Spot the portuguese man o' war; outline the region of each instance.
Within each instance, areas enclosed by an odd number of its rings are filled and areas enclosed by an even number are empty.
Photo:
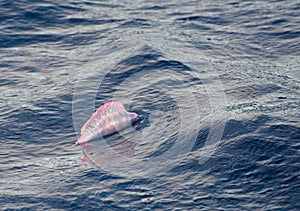
[[[97,109],[95,113],[93,113],[89,120],[84,124],[81,130],[81,135],[76,144],[81,144],[99,139],[101,137],[110,135],[127,128],[138,122],[142,117],[135,113],[126,111],[126,110],[123,104],[119,102],[108,102],[103,105]]]

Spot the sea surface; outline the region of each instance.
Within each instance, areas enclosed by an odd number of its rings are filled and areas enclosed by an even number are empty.
[[[76,0],[53,1],[43,0],[0,0],[0,7],[0,210],[300,210],[300,89],[300,1],[261,0],[253,1],[235,0],[215,1],[203,0],[171,1],[139,0],[132,1]],[[87,151],[88,161],[81,160],[83,153],[81,146],[75,144],[80,135],[80,129],[98,107],[109,101],[117,101],[123,103],[126,109],[144,117],[139,126],[128,133],[121,131],[113,136],[113,141],[106,139],[89,143]]]

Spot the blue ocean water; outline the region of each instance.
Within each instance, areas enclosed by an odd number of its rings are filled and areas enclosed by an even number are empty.
[[[0,209],[7,210],[300,210],[300,126],[299,121],[300,17],[300,3],[296,0],[243,1],[239,0],[219,1],[163,1],[74,1],[15,1],[1,0],[0,5],[0,138],[1,142],[0,163]],[[134,142],[134,156],[115,161],[98,143],[91,146],[92,163],[80,161],[83,154],[81,147],[74,145],[80,134],[80,129],[96,108],[111,100],[121,101],[127,109],[145,117],[135,135],[121,134],[116,139]]]

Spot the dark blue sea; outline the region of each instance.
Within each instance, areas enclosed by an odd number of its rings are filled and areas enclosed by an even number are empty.
[[[285,1],[277,0],[256,1],[236,0],[214,1],[204,0],[136,1],[74,0],[55,1],[41,0],[0,0],[0,139],[1,143],[0,162],[0,210],[300,210],[300,36],[300,2],[296,0]],[[81,146],[75,144],[80,135],[80,129],[98,107],[109,101],[121,102],[127,110],[143,116],[138,128],[128,132],[120,131],[111,138],[88,143],[84,149],[89,161],[80,160],[85,155]]]

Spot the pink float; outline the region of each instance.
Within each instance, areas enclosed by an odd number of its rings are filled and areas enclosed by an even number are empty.
[[[119,102],[108,102],[103,105],[97,109],[95,113],[93,113],[89,120],[84,124],[81,130],[81,135],[76,144],[82,144],[87,142],[94,141],[102,137],[108,136],[115,133],[123,130],[131,126],[139,120],[139,115],[135,113],[126,111],[126,110],[123,104]]]

